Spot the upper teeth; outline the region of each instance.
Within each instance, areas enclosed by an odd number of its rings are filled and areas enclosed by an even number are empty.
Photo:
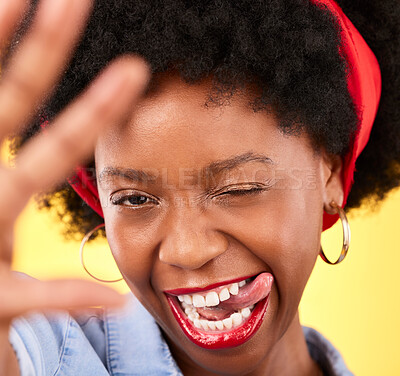
[[[196,294],[194,295],[193,296],[193,306],[196,307],[204,307],[206,305],[205,301],[204,296]]]
[[[235,295],[237,295],[239,290],[239,288],[238,283],[234,283],[234,285],[233,283],[229,289],[230,294]]]
[[[238,283],[234,283],[230,285],[225,287],[218,293],[216,291],[212,291],[206,292],[202,294],[199,293],[195,294],[179,295],[178,297],[179,301],[187,304],[191,304],[195,307],[208,307],[217,306],[221,302],[229,299],[231,295],[237,295],[239,291],[239,288],[244,286],[249,280],[243,280]]]
[[[211,292],[207,293],[205,301],[206,306],[214,306],[218,305],[220,301],[219,298],[218,294],[215,292]]]
[[[230,294],[228,288],[224,288],[219,294],[219,297],[220,301],[224,301],[229,299],[230,298]]]

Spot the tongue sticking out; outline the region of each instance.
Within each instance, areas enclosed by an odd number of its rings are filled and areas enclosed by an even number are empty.
[[[235,311],[255,304],[264,298],[270,293],[273,281],[273,278],[271,274],[265,272],[260,274],[252,281],[239,289],[239,293],[236,295],[231,295],[229,299],[220,303],[217,307],[209,307],[197,308],[197,311],[200,315],[209,320],[221,320],[229,316]]]

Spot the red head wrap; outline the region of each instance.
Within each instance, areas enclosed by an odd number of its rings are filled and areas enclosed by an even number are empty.
[[[367,144],[377,111],[381,92],[381,78],[379,66],[377,59],[360,34],[335,1],[331,0],[310,0],[317,6],[328,9],[336,18],[341,28],[341,40],[340,53],[346,58],[350,70],[347,78],[349,91],[361,116],[359,129],[347,155],[343,158],[342,180],[344,192],[343,208],[345,205],[354,180],[355,163],[357,158]],[[103,218],[103,213],[97,189],[95,176],[91,176],[85,168],[78,167],[75,176],[68,181],[72,187],[85,202],[98,214]],[[323,231],[329,228],[338,220],[339,216],[324,213],[323,220]]]

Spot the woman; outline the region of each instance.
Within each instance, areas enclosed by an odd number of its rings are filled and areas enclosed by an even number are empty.
[[[36,374],[99,375],[114,374],[351,375],[338,351],[316,331],[300,326],[297,308],[318,254],[328,262],[320,246],[321,233],[341,217],[347,243],[349,234],[342,207],[357,208],[363,200],[375,194],[382,196],[398,184],[399,173],[393,168],[400,159],[397,127],[387,119],[398,116],[394,92],[399,82],[392,64],[397,50],[388,47],[392,36],[389,31],[399,13],[399,5],[389,2],[378,5],[388,18],[378,27],[382,34],[363,26],[370,48],[334,1],[197,2],[124,2],[120,0],[95,2],[88,26],[66,72],[52,95],[46,94],[54,86],[91,8],[87,1],[42,1],[28,37],[14,39],[15,53],[8,59],[0,95],[2,134],[7,135],[29,120],[15,147],[20,149],[14,171],[3,169],[1,204],[2,222],[1,325],[1,364],[5,374]],[[107,239],[121,273],[133,293],[128,302],[106,288],[82,282],[40,282],[9,273],[12,223],[33,191],[51,188],[64,202],[70,231],[89,233],[105,224]],[[7,40],[25,2],[12,1],[2,9],[1,38]],[[81,95],[83,88],[116,56],[136,52],[147,62],[150,69],[137,57],[119,58]],[[359,20],[373,8],[358,9],[354,2],[340,1],[341,6]],[[98,305],[116,306],[126,303],[122,309],[74,313],[77,308]],[[11,320],[27,311],[66,308],[72,313],[35,314]],[[62,179],[85,157],[89,168],[81,168],[62,186]],[[61,112],[67,103],[80,93],[80,98]],[[381,77],[385,86],[378,111],[381,88]],[[345,258],[346,244],[337,262]],[[387,49],[375,58],[384,44]],[[31,116],[39,108],[37,120]],[[357,158],[357,174],[352,178]]]

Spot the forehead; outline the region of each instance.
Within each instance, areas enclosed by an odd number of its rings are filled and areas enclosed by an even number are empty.
[[[178,75],[159,76],[156,89],[141,99],[130,115],[128,122],[122,126],[110,128],[100,137],[96,146],[96,166],[101,169],[110,167],[129,168],[160,168],[164,167],[199,168],[214,161],[251,152],[265,155],[273,161],[284,165],[291,161],[296,161],[304,164],[312,153],[308,136],[304,133],[297,136],[288,136],[283,134],[278,127],[278,122],[273,113],[264,111],[254,112],[250,104],[252,90],[248,88],[236,93],[232,98],[222,105],[214,104],[208,101],[212,88],[211,77],[193,85],[185,83]]]

